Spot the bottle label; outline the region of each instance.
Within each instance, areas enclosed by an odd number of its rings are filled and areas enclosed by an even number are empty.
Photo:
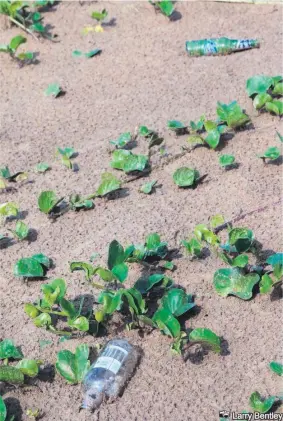
[[[128,354],[128,352],[124,349],[118,346],[114,345],[108,345],[101,355],[97,360],[95,364],[94,363],[94,368],[103,368],[108,370],[116,374],[119,370],[121,366],[126,358]]]

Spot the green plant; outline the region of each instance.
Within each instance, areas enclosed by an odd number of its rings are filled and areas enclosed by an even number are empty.
[[[7,410],[6,406],[2,397],[0,395],[0,421],[5,421],[7,416]]]
[[[48,257],[43,254],[36,254],[29,258],[22,258],[18,260],[14,266],[14,276],[28,278],[39,278],[44,277],[47,271],[51,266],[52,261]]]
[[[234,295],[244,300],[248,300],[252,298],[254,286],[260,281],[260,277],[257,273],[253,273],[245,274],[238,268],[226,268],[224,269],[219,269],[215,272],[213,280],[214,286],[218,294],[224,297],[230,295]]]
[[[20,53],[16,55],[18,48],[21,44],[24,44],[27,40],[26,38],[20,35],[17,35],[17,36],[11,39],[9,44],[4,45],[0,45],[0,52],[8,53],[12,59],[16,60],[16,61],[22,65],[26,63],[31,62],[34,58],[34,53],[30,52],[26,52]]]
[[[180,121],[176,120],[169,120],[167,123],[167,125],[168,129],[173,131],[178,135],[184,134],[187,130],[187,127],[189,127]]]
[[[126,147],[132,140],[132,136],[130,132],[124,132],[126,133],[122,133],[116,140],[112,140],[111,139],[110,144],[114,145],[117,149],[122,149]]]
[[[0,365],[0,381],[7,382],[13,384],[24,384],[25,376],[32,377],[36,377],[39,371],[39,367],[43,362],[39,360],[25,359],[20,349],[16,347],[13,341],[9,339],[6,339],[0,342],[0,360],[3,360],[3,365]],[[19,360],[15,366],[9,364],[9,360]]]
[[[192,128],[192,134],[188,137],[187,141],[192,145],[202,145],[207,144],[211,149],[216,149],[221,139],[221,135],[227,131],[227,127],[226,124],[220,124],[217,120],[217,122],[210,120],[205,120],[204,114],[197,123],[191,122],[190,124]],[[202,134],[202,133],[204,128],[206,133]]]
[[[261,280],[259,284],[260,289],[260,293],[263,294],[269,293],[274,288],[272,287],[276,287],[282,283],[283,277],[283,253],[277,253],[270,256],[269,257],[266,261],[267,266],[272,266],[272,270],[267,270],[262,276]]]
[[[75,354],[68,350],[63,350],[58,352],[57,357],[56,365],[56,370],[60,375],[66,379],[67,383],[74,384],[81,383],[90,366],[89,355],[89,346],[85,344],[81,344],[76,347]]]
[[[69,200],[69,206],[71,210],[75,210],[77,211],[83,209],[91,209],[94,207],[94,203],[93,202],[89,197],[90,196],[84,197],[82,197],[78,194],[71,194]]]
[[[35,168],[35,171],[41,173],[45,173],[47,171],[51,169],[51,166],[50,168],[49,164],[43,162],[38,164],[37,164]]]
[[[217,107],[216,112],[218,116],[220,121],[225,123],[228,127],[233,129],[237,129],[245,125],[250,122],[250,118],[245,114],[240,106],[237,102],[238,101],[232,101],[232,102],[228,104],[220,103],[222,102],[217,102]]]
[[[106,172],[101,175],[101,182],[97,190],[96,191],[96,196],[103,197],[108,195],[108,194],[118,190],[121,189],[121,185],[122,185],[121,181],[116,178],[113,174]]]
[[[283,142],[283,137],[278,131],[276,132],[278,137],[281,142]]]
[[[265,399],[262,399],[259,393],[257,391],[253,393],[252,393],[249,400],[250,406],[253,410],[253,411],[261,413],[267,413],[272,407],[277,399],[277,397],[275,396],[271,396]]]
[[[194,257],[200,257],[200,256],[202,252],[202,245],[197,239],[193,238],[189,239],[191,240],[184,240],[183,239],[182,244],[185,248],[188,254],[192,255]]]
[[[52,83],[54,84],[49,84],[45,91],[44,92],[45,96],[53,96],[55,98],[59,96],[63,92],[59,84]]]
[[[246,83],[246,90],[248,94],[253,100],[253,105],[255,109],[260,110],[265,110],[269,112],[280,116],[283,115],[283,101],[276,99],[283,96],[283,85],[282,76],[277,76],[273,77],[261,75],[257,75],[248,79]]]
[[[50,39],[51,39],[47,32],[47,31],[43,24],[43,18],[41,14],[37,11],[32,11],[29,9],[30,5],[24,1],[18,1],[2,0],[0,3],[0,14],[4,15],[15,25],[19,27],[34,37],[34,32],[42,35]]]
[[[153,188],[156,184],[157,182],[158,181],[154,180],[151,182],[146,183],[141,186],[139,191],[145,194],[151,194],[153,190]]]
[[[43,298],[38,300],[36,303],[32,304],[28,303],[24,305],[24,310],[28,316],[32,319],[36,327],[43,327],[57,334],[71,336],[73,331],[80,331],[87,332],[89,329],[89,320],[85,316],[81,316],[81,312],[83,303],[83,299],[81,302],[78,311],[72,302],[67,300],[65,297],[67,288],[66,283],[64,279],[56,279],[48,284],[43,284],[41,287]],[[52,315],[57,316],[61,319],[66,319],[67,326],[67,330],[57,330],[52,319]]]
[[[183,167],[176,170],[173,175],[173,179],[175,183],[178,187],[190,187],[194,186],[197,182],[199,180],[200,176],[198,171],[187,167]]]
[[[128,275],[128,266],[125,262],[129,256],[129,251],[125,250],[121,244],[116,240],[114,240],[110,243],[108,251],[107,269],[103,268],[104,267],[99,266],[94,269],[94,273],[100,276],[103,281],[108,282],[118,281],[122,283],[125,281]]]
[[[150,129],[146,126],[139,126],[138,133],[140,136],[145,137],[148,141],[148,147],[149,149],[154,146],[159,145],[163,142],[164,139],[155,131],[151,129]]]
[[[50,215],[58,213],[60,210],[58,205],[62,202],[63,198],[58,198],[56,195],[54,191],[44,191],[42,192],[41,192],[38,198],[38,206],[41,212],[46,213],[44,214]]]
[[[166,258],[169,252],[168,247],[168,242],[162,242],[158,233],[152,233],[147,236],[144,244],[140,244],[134,245],[133,244],[126,248],[125,252],[128,257],[128,261],[133,261],[152,260],[154,261]]]
[[[33,409],[27,409],[26,412],[27,417],[33,420],[37,420],[41,416],[41,412],[40,409],[36,409],[32,410]]]
[[[95,49],[90,51],[86,53],[83,53],[83,52],[79,50],[75,50],[72,52],[72,56],[75,57],[83,57],[83,56],[87,58],[91,58],[101,53],[103,51],[99,48],[97,48]]]
[[[0,168],[0,177],[10,182],[15,182],[22,181],[28,178],[28,176],[27,172],[20,171],[13,174],[12,175],[8,167],[6,166],[7,167]]]
[[[269,365],[269,367],[271,370],[272,371],[276,374],[280,376],[282,376],[283,374],[283,366],[282,364],[278,362],[272,361]]]
[[[10,230],[19,241],[21,241],[27,238],[29,234],[29,229],[27,225],[23,222],[21,221],[17,221],[15,228],[15,230]]]
[[[278,147],[270,147],[262,154],[257,156],[265,161],[267,159],[271,160],[272,161],[278,159],[280,155],[280,151]]]
[[[18,205],[16,203],[12,202],[8,202],[0,204],[0,218],[4,219],[4,221],[8,218],[12,216],[16,217],[18,215],[19,209]]]
[[[153,1],[149,0],[150,4],[152,4],[155,8],[157,11],[161,11],[165,16],[169,17],[173,14],[174,10],[174,6],[172,1],[168,0],[157,1]]]
[[[115,150],[112,155],[112,160],[110,164],[112,168],[122,170],[127,173],[135,171],[144,171],[148,164],[148,157],[144,155],[137,155],[127,150],[121,149],[117,150]]]
[[[99,23],[103,22],[108,15],[108,13],[106,9],[103,9],[102,12],[100,12],[96,11],[92,12],[91,17],[97,21]]]
[[[225,168],[225,169],[232,166],[233,165],[235,161],[235,157],[233,155],[229,155],[225,154],[219,156],[219,162],[220,166]]]

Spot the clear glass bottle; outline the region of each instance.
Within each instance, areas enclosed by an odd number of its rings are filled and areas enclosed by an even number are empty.
[[[116,399],[120,395],[129,379],[130,379],[139,360],[140,356],[138,349],[123,339],[115,339],[108,342],[103,349],[96,360],[89,369],[83,381],[84,397],[81,408],[91,410],[91,411],[99,407],[102,401],[106,399],[112,401]]]

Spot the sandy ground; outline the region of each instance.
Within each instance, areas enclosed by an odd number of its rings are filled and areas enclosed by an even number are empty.
[[[39,161],[52,163],[52,170],[44,175],[31,174],[32,183],[25,184],[12,193],[1,193],[0,202],[16,200],[24,214],[26,223],[37,232],[37,241],[15,244],[0,251],[1,265],[0,277],[1,315],[0,338],[13,338],[27,357],[39,358],[54,365],[58,350],[66,348],[73,350],[80,341],[76,339],[62,343],[53,334],[35,327],[23,311],[23,304],[38,298],[41,281],[24,284],[13,277],[12,266],[18,258],[41,252],[54,259],[55,268],[48,272],[48,278],[63,277],[68,280],[69,298],[98,292],[82,282],[83,273],[69,273],[68,261],[87,260],[93,252],[99,252],[104,262],[109,242],[116,237],[122,244],[142,242],[148,233],[156,231],[174,248],[190,234],[197,223],[207,223],[209,216],[222,212],[228,219],[264,206],[266,210],[246,216],[238,225],[253,229],[257,239],[268,252],[281,250],[282,208],[272,204],[280,200],[282,165],[265,165],[255,156],[269,146],[278,145],[274,132],[280,129],[278,117],[256,114],[245,92],[246,78],[258,73],[276,75],[282,73],[282,10],[277,6],[232,5],[220,3],[176,3],[181,19],[170,23],[163,15],[157,15],[149,3],[87,3],[64,2],[45,14],[45,22],[51,24],[61,43],[28,41],[28,50],[39,52],[40,63],[19,69],[6,55],[1,55],[1,121],[0,166],[8,165],[12,171],[32,169]],[[200,312],[187,320],[187,327],[208,327],[227,340],[226,352],[221,357],[210,352],[200,363],[185,362],[169,353],[169,339],[155,332],[141,339],[136,331],[119,333],[142,348],[144,355],[138,370],[121,398],[115,403],[103,406],[92,416],[78,410],[81,400],[81,386],[68,386],[58,374],[52,383],[40,381],[37,387],[13,390],[4,395],[10,413],[17,413],[17,420],[27,420],[25,413],[28,408],[41,408],[46,421],[92,420],[159,421],[203,421],[218,420],[218,411],[222,409],[238,411],[249,409],[248,398],[255,389],[264,395],[280,394],[280,380],[267,369],[270,360],[280,360],[282,332],[279,327],[282,307],[280,300],[258,295],[248,302],[233,297],[221,298],[214,291],[212,281],[214,271],[223,265],[212,256],[192,263],[185,255],[175,261],[177,269],[173,274],[174,281],[195,295]],[[114,201],[97,200],[94,210],[78,213],[69,212],[52,224],[37,208],[37,197],[42,190],[54,189],[59,195],[66,196],[72,192],[90,194],[98,186],[101,172],[109,169],[109,140],[142,124],[159,130],[164,136],[169,156],[180,152],[181,146],[186,146],[185,135],[177,138],[166,130],[167,119],[194,120],[204,113],[214,119],[217,100],[228,102],[235,98],[252,118],[254,129],[240,132],[221,150],[235,155],[240,167],[236,170],[225,172],[218,167],[218,151],[200,148],[152,172],[148,180],[156,179],[162,186],[151,196],[141,195],[138,190],[144,179],[127,184],[127,190]],[[185,40],[224,35],[237,38],[260,37],[262,48],[224,57],[189,58],[184,51]],[[174,170],[185,165],[195,167],[203,174],[208,174],[207,181],[194,190],[180,190],[171,182]],[[89,12],[107,7],[110,18],[116,18],[116,25],[106,29],[104,33],[81,35],[82,26],[93,23]],[[73,146],[79,154],[75,161],[79,166],[79,172],[72,172],[54,161],[54,152],[58,146]],[[55,100],[43,96],[48,83],[58,82],[67,93]],[[102,54],[89,60],[72,58],[73,49],[88,51],[95,47],[103,48]],[[6,42],[20,31],[14,28],[1,31],[1,43]],[[92,346],[107,339],[87,336],[82,340]],[[139,277],[139,269],[133,266],[130,272],[130,283]],[[145,142],[140,140],[135,151],[146,152]],[[39,340],[53,340],[52,344],[40,349]],[[157,152],[152,159],[154,164],[164,162]],[[2,231],[13,225],[9,222]]]

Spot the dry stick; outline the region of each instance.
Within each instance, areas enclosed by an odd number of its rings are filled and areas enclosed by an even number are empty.
[[[214,231],[216,234],[234,223],[239,221],[239,220],[243,219],[247,216],[257,213],[259,213],[270,208],[282,203],[282,199],[281,199],[278,201],[260,208],[255,209],[246,213],[238,215],[237,217],[221,225],[217,226],[214,230]]]
[[[38,41],[38,38],[27,28],[19,22],[11,17],[9,15],[9,20],[13,22],[13,23],[21,28],[26,32],[30,34],[34,39]]]

